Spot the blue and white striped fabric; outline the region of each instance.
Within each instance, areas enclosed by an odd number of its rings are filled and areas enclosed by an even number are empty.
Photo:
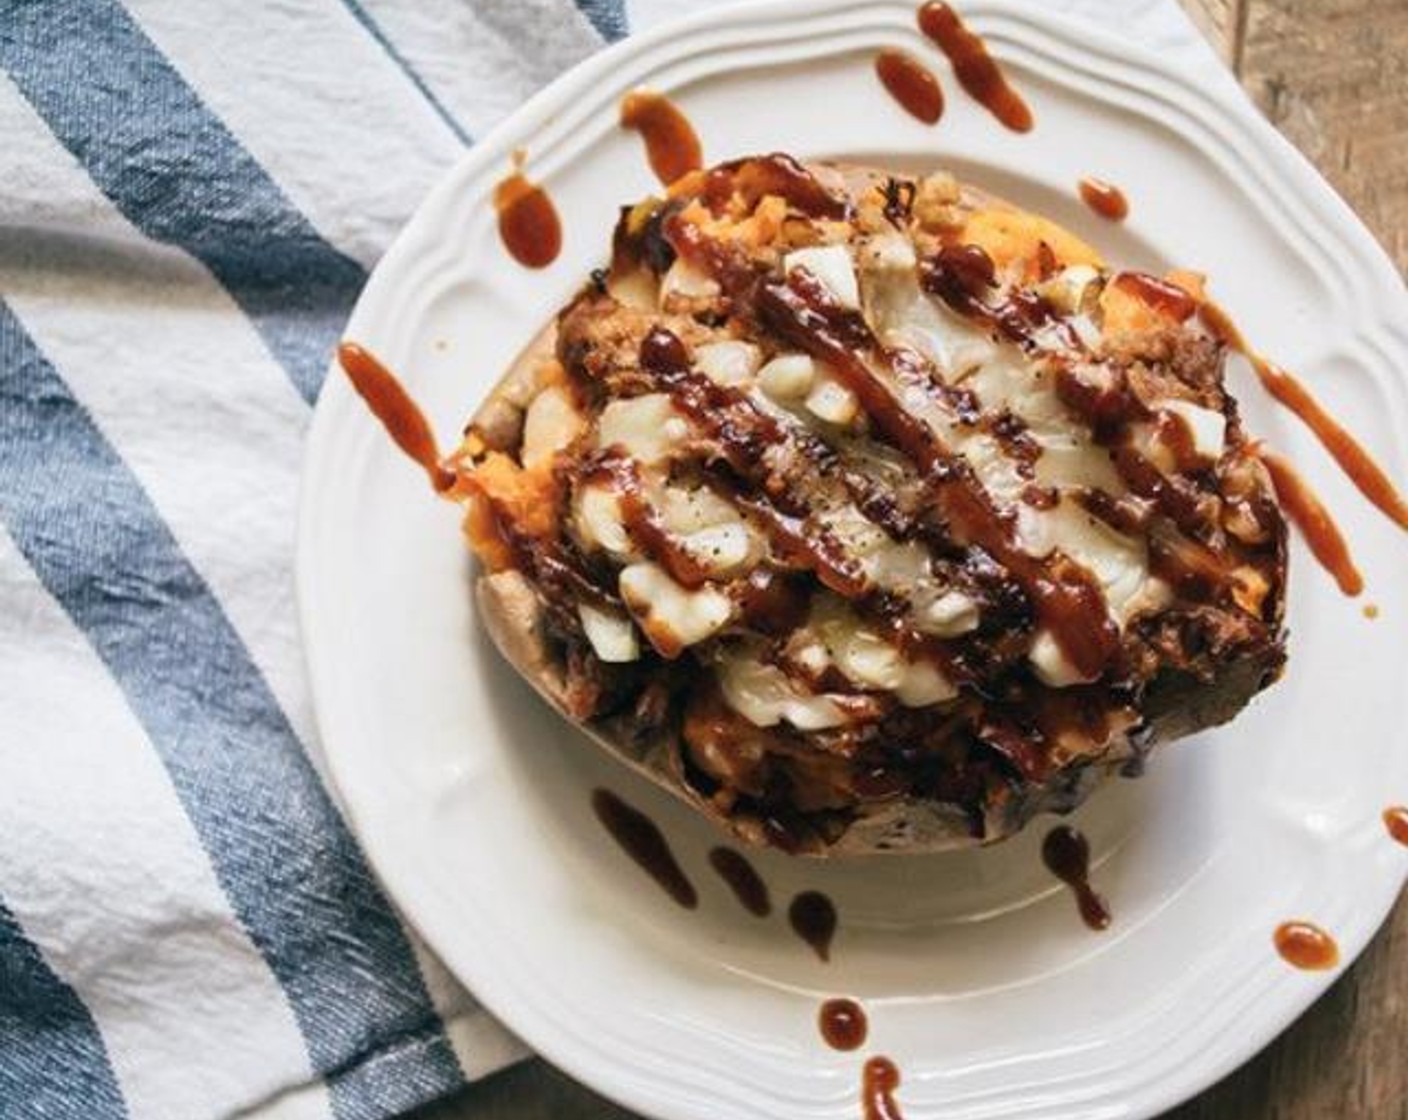
[[[246,1115],[366,1120],[395,1115],[516,1058],[523,1050],[454,984],[397,919],[321,781],[293,610],[292,543],[301,443],[331,348],[372,265],[428,188],[469,142],[541,85],[607,41],[708,0],[474,0],[0,0],[0,377],[0,1118],[179,1120]],[[1200,47],[1168,0],[1130,0],[1151,38]]]

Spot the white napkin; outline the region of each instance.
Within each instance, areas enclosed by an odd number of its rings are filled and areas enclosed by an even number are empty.
[[[292,547],[301,442],[330,350],[369,269],[427,190],[472,138],[606,40],[701,7],[695,0],[443,0],[0,0],[0,361],[0,1118],[182,1120],[239,1115],[377,1120],[453,1090],[524,1053],[404,930],[323,786],[293,610]],[[1171,0],[1058,0],[1045,4],[1152,46],[1214,82],[1232,80]]]

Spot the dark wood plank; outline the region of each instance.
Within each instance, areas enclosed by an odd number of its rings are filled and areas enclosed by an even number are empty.
[[[1318,167],[1359,212],[1402,269],[1408,269],[1408,0],[1182,0],[1195,22],[1238,74],[1262,110]],[[1254,1060],[1192,1102],[1166,1115],[1166,1120],[1400,1120],[1408,1118],[1408,904],[1404,899],[1364,956],[1298,1022]],[[412,1120],[632,1120],[633,1114],[614,1106],[536,1058],[477,1084],[455,1098],[417,1113]]]
[[[1318,168],[1352,205],[1396,261],[1400,271],[1408,270],[1408,0],[1250,0],[1241,70],[1242,82],[1266,115]]]

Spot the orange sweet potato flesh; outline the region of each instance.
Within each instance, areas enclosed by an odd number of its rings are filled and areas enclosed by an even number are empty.
[[[464,481],[469,494],[464,525],[464,531],[475,554],[494,572],[513,566],[512,551],[500,530],[505,521],[519,534],[530,537],[547,537],[555,532],[555,487],[550,462],[532,469],[521,468],[510,456],[500,452],[489,452]]]
[[[959,243],[978,245],[992,259],[1000,274],[1019,275],[1025,284],[1041,279],[1041,245],[1045,244],[1059,266],[1086,265],[1098,268],[1104,264],[1100,254],[1079,238],[1056,223],[1038,215],[1005,208],[988,208],[974,211],[967,216],[958,238]]]

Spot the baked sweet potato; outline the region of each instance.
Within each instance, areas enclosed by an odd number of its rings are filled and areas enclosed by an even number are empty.
[[[503,653],[549,701],[602,745],[743,839],[813,855],[930,850],[1000,840],[1041,810],[1069,811],[1109,774],[1135,764],[1155,745],[1229,719],[1280,673],[1287,531],[1269,481],[1222,382],[1223,344],[1201,324],[1199,278],[1120,271],[1068,231],[942,174],[914,178],[868,168],[807,165],[773,154],[697,172],[621,213],[609,267],[579,293],[501,382],[450,461],[472,545],[485,563],[477,585],[481,614]]]

